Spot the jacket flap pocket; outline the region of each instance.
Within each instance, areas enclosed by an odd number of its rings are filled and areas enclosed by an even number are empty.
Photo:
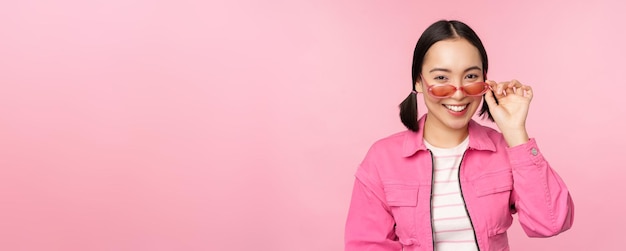
[[[386,199],[389,206],[417,206],[417,201],[418,193],[419,189],[417,185],[413,186],[405,185],[384,185]]]
[[[473,186],[474,186],[477,196],[480,197],[488,195],[507,191],[511,191],[513,188],[513,180],[511,172],[499,172],[501,173],[487,175],[479,178],[473,182]]]

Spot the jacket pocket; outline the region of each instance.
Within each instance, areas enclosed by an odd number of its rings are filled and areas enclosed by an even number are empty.
[[[417,185],[413,186],[405,185],[386,185],[384,186],[387,203],[390,206],[400,207],[409,206],[413,206],[413,207],[417,205],[417,199],[419,188]]]
[[[510,191],[513,189],[513,178],[511,172],[497,172],[499,173],[485,175],[477,179],[473,182],[473,186],[475,190],[478,197],[488,196],[487,195]]]
[[[488,236],[492,237],[503,234],[506,236],[506,231],[512,223],[512,219],[510,207],[510,196],[513,189],[513,179],[512,174],[509,170],[484,175],[472,182],[473,186],[475,190],[480,211],[480,215],[486,220],[487,226]]]
[[[416,238],[416,213],[418,202],[419,185],[386,184],[384,187],[387,204],[390,209],[396,225],[395,230],[396,234],[399,238],[399,242],[406,246],[416,245],[420,246]]]

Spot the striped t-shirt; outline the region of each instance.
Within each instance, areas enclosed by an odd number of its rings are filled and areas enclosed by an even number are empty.
[[[469,138],[467,138],[459,145],[452,148],[441,148],[435,147],[425,141],[426,146],[432,151],[434,161],[433,165],[432,208],[431,208],[435,250],[440,251],[453,250],[457,251],[466,250],[477,250],[474,231],[466,210],[464,201],[461,193],[459,179],[459,168],[463,155],[469,144]]]

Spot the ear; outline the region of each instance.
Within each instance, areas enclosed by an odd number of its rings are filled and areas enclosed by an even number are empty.
[[[415,88],[416,92],[421,93],[423,93],[423,87],[422,83],[421,78],[418,78],[415,83]]]

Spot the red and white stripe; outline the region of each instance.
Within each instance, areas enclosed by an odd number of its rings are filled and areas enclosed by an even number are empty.
[[[466,211],[459,184],[459,166],[464,152],[467,148],[469,141],[467,138],[458,146],[453,148],[437,148],[425,142],[427,146],[433,154],[434,159],[433,168],[433,192],[431,213],[432,211],[434,236],[435,250],[440,251],[453,250],[457,251],[470,250],[477,250],[474,234],[471,223]]]

